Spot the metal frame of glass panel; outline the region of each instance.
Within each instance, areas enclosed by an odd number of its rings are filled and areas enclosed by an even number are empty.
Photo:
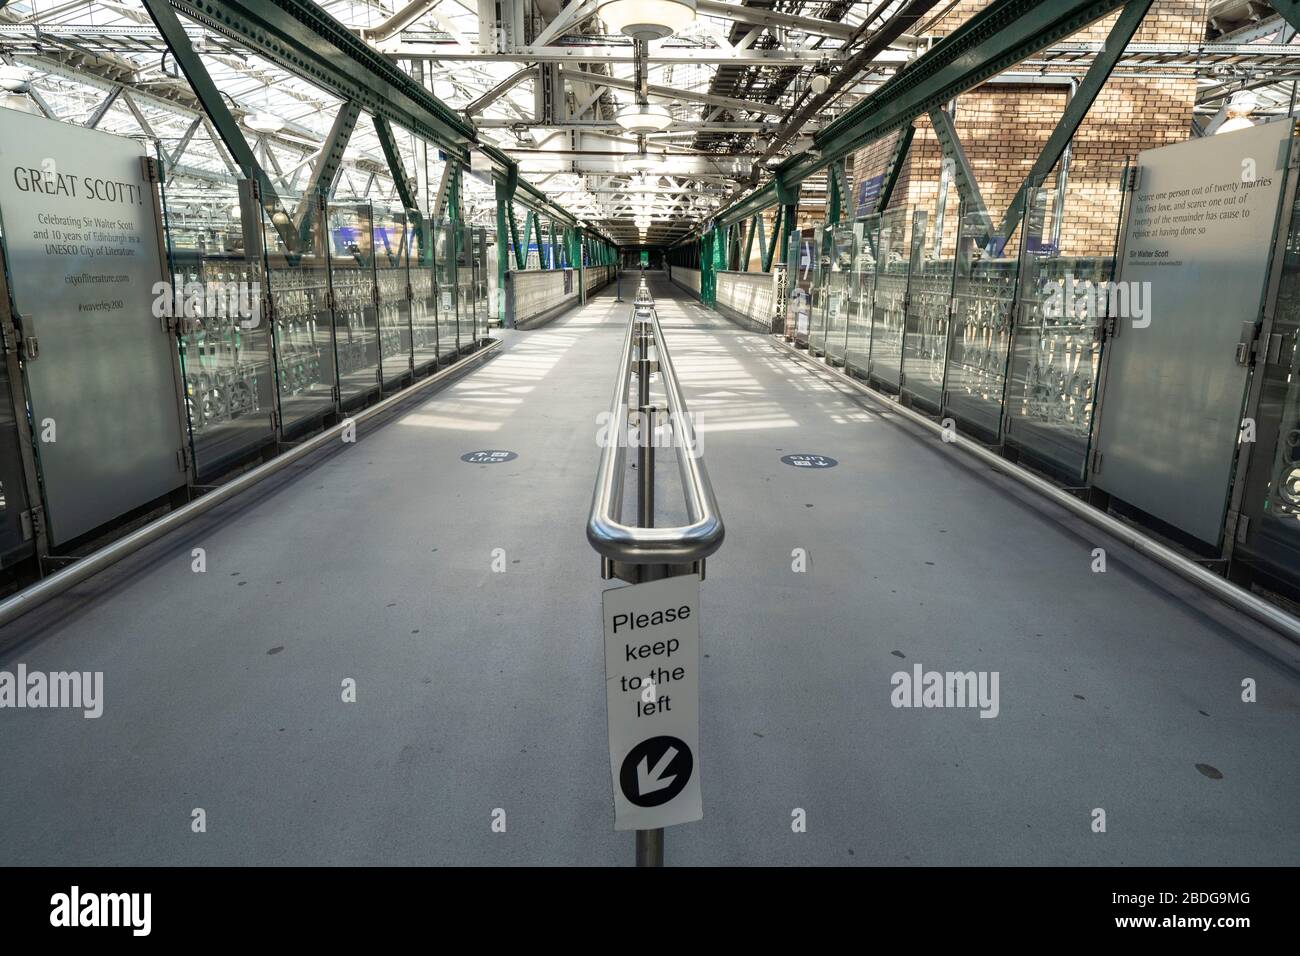
[[[903,345],[901,393],[912,404],[936,413],[942,406],[948,354],[948,336],[955,270],[956,229],[951,229],[948,236],[943,235],[943,216],[928,217],[927,212],[917,211],[913,219],[913,241],[921,250],[915,261],[909,281]],[[937,235],[929,236],[931,222]]]
[[[913,261],[920,248],[914,241],[909,247],[910,210],[906,207],[899,207],[882,214],[879,235],[879,264],[874,294],[871,341],[871,355],[868,374],[871,381],[889,391],[898,392],[901,384],[904,333],[909,282]]]
[[[943,413],[980,435],[996,441],[1001,432],[1007,366],[1013,328],[1012,311],[1015,307],[1021,230],[1017,230],[1010,250],[997,248],[996,240],[983,247],[987,229],[981,216],[964,212],[960,220]]]
[[[288,255],[281,246],[276,228],[263,215],[262,229],[266,266],[266,276],[276,368],[278,415],[281,436],[289,435],[335,410],[336,380],[333,317],[330,308],[330,271],[326,250],[323,205],[318,199],[305,226],[301,251]]]
[[[847,319],[845,363],[846,370],[863,378],[867,377],[869,371],[872,335],[872,321],[875,289],[879,265],[878,254],[881,215],[873,214],[860,218],[854,225],[856,239],[853,272],[853,304]]]
[[[849,315],[856,303],[856,277],[854,271],[857,261],[857,244],[860,231],[853,223],[840,223],[830,230],[831,238],[828,273],[825,284],[826,311],[825,328],[825,355],[830,363],[843,366],[846,358]]]
[[[378,315],[375,305],[375,250],[373,244],[373,210],[369,203],[330,203],[327,210],[329,226],[327,249],[330,267],[331,299],[333,308],[338,379],[338,400],[341,407],[349,407],[360,403],[380,388]]]
[[[436,364],[439,356],[438,343],[438,305],[436,291],[434,253],[434,226],[430,220],[424,219],[419,230],[413,230],[409,261],[408,279],[411,290],[412,361],[414,374],[421,374]]]
[[[1239,514],[1234,536],[1227,541],[1232,554],[1234,577],[1240,572],[1242,558],[1247,567],[1268,576],[1263,583],[1275,587],[1280,583],[1290,587],[1292,598],[1300,597],[1300,190],[1295,169],[1288,174],[1275,242],[1266,313],[1271,312],[1272,324],[1261,332],[1251,391],[1254,397],[1253,410],[1248,403],[1246,414],[1256,422],[1256,441],[1242,474],[1239,467],[1233,496],[1239,498]]]
[[[459,322],[463,327],[458,338],[458,351],[471,350],[477,336],[475,313],[475,288],[472,251],[472,230],[470,226],[458,224],[456,228],[456,261],[457,309]]]
[[[242,218],[260,215],[250,202],[232,206],[238,212],[224,228],[210,222],[190,224],[183,216],[164,216],[180,362],[184,384],[190,444],[197,478],[210,477],[248,453],[275,440],[275,374],[270,324],[263,312],[264,265],[259,249],[246,250]]]
[[[29,440],[27,418],[16,416],[13,387],[21,380],[15,343],[11,339],[7,285],[0,264],[0,309],[4,314],[0,323],[0,343],[4,348],[4,356],[0,363],[0,568],[35,553],[36,543],[30,520],[27,468],[32,464]]]
[[[1041,237],[1060,233],[1059,215],[1069,213],[1056,187],[1032,190],[1027,196],[1022,231],[1026,238],[1006,394],[1003,436],[1006,443],[1072,482],[1081,482],[1086,476],[1100,368],[1107,296],[1087,293],[1113,278],[1115,255],[1095,257],[1066,257]]]
[[[411,289],[409,282],[409,256],[412,234],[405,211],[375,211],[373,220],[373,242],[381,376],[384,389],[396,388],[414,370]]]
[[[485,227],[474,227],[472,233],[473,292],[475,319],[475,331],[473,339],[476,343],[488,337],[489,302],[488,285],[490,272],[488,258],[487,231]]]
[[[828,313],[828,286],[831,267],[831,249],[833,242],[833,227],[822,223],[813,227],[811,245],[810,312],[808,342],[809,351],[816,355],[824,355],[826,348]]]
[[[786,332],[786,338],[798,346],[808,347],[811,322],[810,280],[812,268],[811,240],[805,238],[801,232],[794,232],[789,236],[787,254],[787,296],[788,302]]]
[[[434,259],[437,307],[439,360],[444,363],[453,360],[459,352],[460,342],[457,312],[457,292],[455,247],[456,237],[454,224],[448,219],[439,219],[434,227]]]

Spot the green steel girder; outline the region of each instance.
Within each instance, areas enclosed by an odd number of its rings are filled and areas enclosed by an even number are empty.
[[[988,235],[992,227],[986,205],[955,128],[952,116],[946,109],[939,108],[931,111],[929,117],[945,160],[950,162],[952,175],[963,204],[965,215],[977,217],[984,234]]]
[[[526,258],[520,245],[518,224],[513,202],[508,204],[508,215],[511,241],[510,248],[513,253],[517,270],[523,270],[526,265]]]
[[[715,217],[715,223],[724,224],[748,218],[781,202],[778,196],[776,182],[773,180],[761,188],[749,194]]]
[[[393,179],[398,195],[406,209],[411,210],[418,209],[418,186],[408,175],[403,165],[390,122],[382,116],[373,116],[373,124],[383,153]]]
[[[1300,0],[1269,0],[1270,5],[1295,29],[1300,30]]]
[[[341,99],[355,101],[374,116],[381,116],[437,144],[449,155],[468,163],[468,146],[476,137],[475,128],[385,57],[310,0],[166,0],[184,15],[238,42],[281,67],[302,76]]]
[[[762,221],[761,214],[756,214],[750,221],[740,265],[740,271],[748,271],[756,234],[761,229]]]
[[[832,164],[827,170],[828,190],[828,199],[827,222],[833,225],[840,222],[845,208],[849,205],[850,196],[845,162],[841,159]]]
[[[1022,216],[1028,191],[1039,186],[1055,166],[1110,75],[1152,4],[1152,0],[1130,0],[1114,23],[1101,50],[1093,61],[1024,181],[1017,191],[1003,218],[1000,228],[995,235],[1005,242],[1015,230]]]
[[[877,215],[883,213],[888,206],[898,181],[915,133],[915,126],[910,123],[899,130],[893,153],[883,175],[884,176],[874,210]]]
[[[458,163],[453,163],[448,166],[447,173],[450,177],[449,194],[449,217],[452,222],[460,225],[464,220],[463,209],[461,200],[462,184],[462,166]]]
[[[345,102],[340,107],[323,145],[316,159],[293,218],[294,227],[305,247],[312,224],[312,216],[316,206],[316,197],[321,196],[328,199],[348,142],[360,115],[360,106],[353,102]]]
[[[184,28],[166,0],[143,0],[145,7],[219,136],[246,177],[255,181],[260,201],[270,221],[288,250],[294,253],[300,249],[297,231],[280,201],[270,178],[262,168],[198,54],[194,49]]]
[[[771,272],[776,248],[781,232],[782,215],[783,209],[779,205],[775,211],[771,238],[760,250],[762,268],[764,272]],[[758,220],[762,223],[761,213]]]
[[[512,205],[507,185],[504,181],[498,180],[494,185],[496,212],[497,283],[498,295],[496,296],[499,322],[504,323],[505,315],[505,300],[506,274],[509,268],[510,255],[507,250],[513,248],[510,239],[510,220],[509,211]]]
[[[796,231],[797,223],[797,200],[798,190],[796,189],[794,195],[796,201],[783,205],[782,226],[782,237],[779,248],[782,263],[787,263],[790,240]]]
[[[539,269],[546,269],[545,256],[544,241],[542,225],[542,218],[540,213],[532,213],[531,217],[533,232],[530,238],[535,238],[539,257]]]
[[[821,158],[795,157],[782,164],[777,173],[786,182],[796,169],[804,176],[921,115],[939,107],[977,85],[1126,4],[1124,0],[995,0],[845,114],[813,137]]]
[[[468,167],[471,145],[487,156],[493,164],[493,178],[515,178],[520,203],[538,208],[565,225],[576,225],[577,219],[531,184],[518,179],[518,164],[490,142],[479,142],[476,128],[312,0],[147,0],[146,6],[168,5],[187,17],[234,40],[287,71],[299,75],[344,101],[355,102],[377,119],[400,126],[437,145],[448,159]],[[258,184],[264,196],[271,195],[269,179]]]
[[[1125,5],[1125,0],[995,0],[839,118],[813,136],[815,149],[789,158],[776,169],[773,181],[748,195],[716,217],[720,223],[746,217],[777,202],[776,186],[789,188],[876,139],[949,102],[957,96]]]

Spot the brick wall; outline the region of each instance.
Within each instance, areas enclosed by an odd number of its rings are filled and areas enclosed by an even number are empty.
[[[1194,79],[1110,78],[1072,141],[1068,181],[1061,227],[1061,252],[1072,255],[1107,255],[1113,247],[1120,206],[1117,184],[1125,162],[1142,150],[1181,141],[1188,137],[1196,86]],[[1067,102],[1067,88],[1062,86],[987,84],[958,97],[954,124],[993,222],[998,222],[1051,133]],[[916,120],[916,134],[891,201],[891,208],[926,209],[935,221],[942,155],[927,117]],[[1155,0],[1133,42],[1196,43],[1203,39],[1207,14],[1205,0]],[[894,133],[856,153],[852,166],[855,183],[882,173],[892,153]],[[987,0],[963,0],[924,33],[943,36],[988,4]],[[1108,34],[1118,12],[1073,35],[1070,41],[1102,41]],[[945,250],[955,242],[955,187],[945,205]],[[1046,182],[1054,187],[1055,169]]]

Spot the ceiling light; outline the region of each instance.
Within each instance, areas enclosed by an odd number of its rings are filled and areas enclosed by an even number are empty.
[[[646,173],[659,168],[663,157],[657,154],[653,155],[643,152],[634,154],[630,154],[628,158],[624,161],[624,165],[631,170]]]
[[[1250,91],[1240,91],[1235,93],[1225,107],[1226,119],[1215,131],[1216,135],[1253,127],[1255,123],[1248,117],[1256,106],[1258,101],[1254,93]]]
[[[616,117],[617,122],[626,132],[639,134],[662,131],[672,124],[672,116],[664,106],[645,104],[636,104],[621,109]]]
[[[659,40],[681,31],[696,19],[696,0],[608,0],[598,7],[596,13],[603,20],[610,30],[644,41]]]
[[[259,133],[272,134],[280,132],[286,125],[285,120],[273,113],[263,110],[247,114],[244,118],[243,123],[249,130]]]
[[[18,65],[0,64],[0,89],[12,93],[26,93],[30,88],[30,75],[26,69]]]

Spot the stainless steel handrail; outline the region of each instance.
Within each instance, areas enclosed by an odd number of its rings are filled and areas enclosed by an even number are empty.
[[[650,323],[657,363],[675,429],[682,430],[674,438],[689,524],[676,527],[646,528],[627,525],[621,521],[626,450],[621,437],[630,413],[629,394],[633,369],[634,332],[641,321],[636,316],[639,307],[644,313],[646,302],[634,303],[625,336],[610,411],[610,426],[619,428],[602,450],[586,534],[593,548],[606,559],[627,564],[683,564],[700,561],[717,551],[724,538],[724,526],[703,459],[689,451],[698,448],[694,424],[690,419],[655,307],[650,304]]]

